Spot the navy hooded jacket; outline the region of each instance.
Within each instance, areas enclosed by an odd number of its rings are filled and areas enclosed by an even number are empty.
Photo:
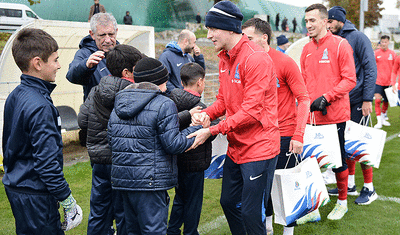
[[[181,83],[180,72],[181,68],[184,64],[192,62],[196,62],[205,69],[204,55],[200,54],[199,56],[194,56],[194,58],[189,54],[184,54],[179,46],[176,42],[171,42],[167,44],[167,45],[159,59],[164,65],[168,70],[169,74],[169,78],[167,84],[167,93],[169,94],[173,89],[177,88],[184,89]]]
[[[181,132],[179,131],[178,114],[177,109],[173,101],[164,95],[162,93],[156,85],[146,82],[133,84],[118,93],[116,97],[114,109],[111,114],[108,126],[108,135],[112,153],[112,161],[111,180],[113,189],[133,191],[146,191],[167,190],[177,185],[177,159],[175,155],[182,153],[192,145],[195,138],[187,139],[187,135],[201,128],[201,126],[189,127]]]
[[[65,200],[71,193],[69,186],[64,177],[63,172],[63,157],[62,150],[63,146],[61,134],[61,120],[58,111],[54,105],[50,96],[56,85],[32,76],[22,74],[21,77],[21,84],[14,89],[8,97],[5,104],[4,113],[3,146],[4,160],[4,166],[5,174],[3,178],[3,184],[9,189],[29,193],[37,193],[52,194],[56,200],[61,201]]]
[[[90,91],[94,86],[98,85],[102,77],[106,76],[111,74],[106,67],[106,58],[102,59],[98,64],[92,68],[87,68],[86,63],[90,55],[99,50],[95,42],[90,35],[89,35],[82,39],[79,45],[79,49],[76,53],[72,62],[70,63],[68,72],[66,76],[71,83],[83,85],[84,95],[84,101],[89,96]]]
[[[374,96],[375,90],[375,84],[377,76],[377,68],[373,49],[372,48],[371,43],[367,36],[363,33],[357,30],[354,25],[347,19],[345,23],[338,35],[345,38],[349,43],[353,49],[353,53],[356,70],[357,80],[356,86],[351,90],[349,94],[350,98],[350,102],[352,105],[366,101],[372,102]]]

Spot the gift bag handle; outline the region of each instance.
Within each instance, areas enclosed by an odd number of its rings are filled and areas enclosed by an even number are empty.
[[[290,159],[292,156],[293,154],[295,156],[296,162],[295,166],[297,166],[299,164],[299,160],[298,159],[299,155],[292,152],[291,151],[285,166],[284,169],[286,169]]]
[[[310,125],[316,126],[316,123],[315,116],[314,112],[310,112],[309,115]]]
[[[372,122],[371,116],[370,114],[367,116],[362,116],[362,117],[359,123],[360,125],[367,126],[369,121],[371,127],[373,127]]]

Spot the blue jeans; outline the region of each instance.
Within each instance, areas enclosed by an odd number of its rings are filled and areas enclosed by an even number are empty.
[[[184,225],[183,234],[188,235],[198,235],[197,227],[199,223],[201,212],[203,199],[204,179],[204,171],[198,172],[187,172],[179,171],[178,176],[178,184],[175,188],[175,197],[174,199],[167,232],[168,235],[180,235],[181,233],[180,229],[183,223]]]
[[[114,234],[114,229],[112,229],[113,224],[113,220],[115,217],[117,228],[117,232],[120,234],[126,234],[125,222],[122,199],[120,192],[116,190],[112,190],[111,179],[111,165],[107,164],[92,164],[92,185],[90,201],[90,212],[88,222],[87,235],[110,235]]]
[[[238,164],[234,163],[229,156],[227,156],[224,164],[221,197],[220,202],[229,225],[232,235],[242,235],[246,234],[251,235],[255,235],[266,234],[265,226],[262,220],[262,205],[264,196],[268,198],[270,193],[275,169],[278,157],[267,160]]]

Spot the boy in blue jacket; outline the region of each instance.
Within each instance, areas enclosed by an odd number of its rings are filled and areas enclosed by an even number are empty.
[[[123,210],[120,193],[112,190],[111,181],[111,151],[107,137],[107,126],[110,115],[113,108],[116,94],[121,90],[133,83],[133,70],[137,62],[143,58],[143,54],[138,50],[130,45],[120,44],[111,49],[107,55],[106,66],[113,76],[106,76],[102,78],[97,86],[93,87],[88,97],[84,103],[80,108],[80,112],[78,116],[78,123],[81,129],[87,131],[87,149],[89,154],[92,167],[92,186],[90,200],[90,211],[88,223],[87,235],[91,235],[114,234],[113,228],[113,218],[115,218],[117,230],[119,234],[126,234],[125,229]]]
[[[212,141],[216,136],[209,138],[205,143],[192,150],[178,155],[178,184],[175,188],[175,195],[167,232],[168,235],[181,234],[180,228],[184,225],[183,234],[199,234],[197,230],[200,218],[202,208],[204,184],[204,171],[210,166],[212,153]],[[176,88],[172,90],[169,97],[174,101],[178,109],[179,121],[181,130],[187,128],[191,123],[191,113],[198,112],[207,107],[200,99],[205,87],[205,70],[197,63],[190,62],[182,66],[180,73],[182,84],[184,89]],[[217,120],[212,122],[212,125],[216,125],[219,121]]]
[[[61,68],[58,59],[58,44],[49,34],[42,30],[29,28],[21,30],[13,41],[12,52],[15,62],[22,71],[21,84],[14,89],[8,97],[5,104],[4,113],[3,144],[5,174],[3,178],[3,184],[15,218],[16,234],[64,234],[64,230],[69,230],[79,225],[82,219],[82,209],[77,205],[63,174],[63,159],[62,150],[63,146],[61,134],[61,120],[58,111],[52,102],[50,95],[56,86],[54,83],[57,71]],[[61,224],[58,209],[58,203],[63,207],[65,221]]]
[[[168,78],[168,71],[160,61],[152,58],[144,58],[137,63],[134,69],[134,79],[135,83],[127,87],[116,95],[115,104],[108,125],[108,131],[109,141],[112,152],[112,161],[111,180],[113,189],[120,190],[123,200],[127,234],[166,234],[169,203],[168,189],[175,187],[177,183],[177,160],[175,154],[181,154],[193,144],[194,138],[188,140],[185,136],[201,127],[190,127],[180,132],[179,127],[177,109],[173,101],[164,95]]]

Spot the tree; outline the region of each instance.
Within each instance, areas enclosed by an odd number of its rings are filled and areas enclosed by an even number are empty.
[[[40,0],[29,0],[27,1],[31,4],[29,5],[39,4],[40,2]]]
[[[347,12],[346,19],[350,20],[357,27],[359,26],[360,8],[360,0],[326,0],[324,1],[328,3],[329,7],[338,6],[340,6],[344,8]],[[379,24],[379,19],[382,18],[381,12],[384,8],[381,7],[383,0],[368,0],[368,11],[364,13],[365,18],[364,23],[365,27],[370,27],[375,26]],[[397,0],[398,4],[400,0]]]
[[[396,8],[400,8],[400,0],[397,0],[396,7]]]
[[[239,0],[229,0],[232,2],[236,4],[237,4],[241,1]],[[214,5],[219,2],[223,0],[210,0],[208,1],[213,1],[214,3]]]

